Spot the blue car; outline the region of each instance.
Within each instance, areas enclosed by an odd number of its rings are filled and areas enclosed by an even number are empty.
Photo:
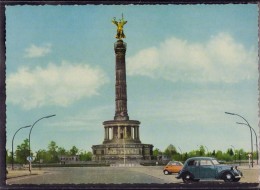
[[[180,171],[176,177],[178,179],[182,179],[184,183],[185,182],[199,181],[200,179],[215,180],[215,179],[219,180],[223,180],[226,182],[237,182],[241,179],[242,175],[242,172],[237,169],[237,166],[231,166],[219,164],[219,163],[215,158],[207,157],[193,157],[188,159],[187,159],[184,164],[183,169]]]

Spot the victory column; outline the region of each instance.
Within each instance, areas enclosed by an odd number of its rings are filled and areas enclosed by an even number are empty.
[[[115,63],[115,74],[116,78],[115,83],[115,113],[114,120],[105,121],[103,122],[104,128],[104,139],[103,144],[99,145],[92,145],[93,153],[93,161],[117,161],[124,160],[132,161],[151,160],[153,145],[149,144],[142,144],[140,140],[139,128],[140,122],[136,120],[129,120],[127,109],[127,95],[126,74],[125,59],[126,47],[126,43],[121,39],[126,37],[123,30],[123,26],[127,23],[124,19],[122,14],[122,18],[117,21],[115,17],[111,22],[117,26],[117,32],[115,38],[118,39],[114,46],[116,60]]]

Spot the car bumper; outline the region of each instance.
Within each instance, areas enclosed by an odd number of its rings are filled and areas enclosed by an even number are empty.
[[[181,179],[181,174],[179,172],[175,178],[177,179]]]
[[[234,173],[235,178],[240,178],[244,175],[243,174],[240,170],[236,170],[238,171]]]

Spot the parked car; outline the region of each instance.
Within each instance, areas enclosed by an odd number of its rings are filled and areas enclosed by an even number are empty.
[[[181,162],[177,161],[169,161],[167,165],[164,167],[163,172],[165,175],[168,175],[173,173],[177,173],[183,168],[183,164]]]
[[[205,179],[209,180],[216,179],[223,180],[226,182],[237,182],[241,179],[242,173],[242,172],[237,169],[237,166],[232,166],[219,164],[219,163],[215,158],[207,157],[194,157],[187,159],[184,164],[183,168],[178,174],[176,177],[177,179],[181,179],[185,182],[195,181],[199,181],[201,179]]]

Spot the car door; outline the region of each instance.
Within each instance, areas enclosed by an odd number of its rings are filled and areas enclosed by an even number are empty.
[[[175,173],[178,173],[183,167],[182,163],[178,162],[177,161],[175,169]]]
[[[171,167],[171,172],[173,173],[177,173],[182,169],[182,165],[178,162],[172,162]]]
[[[164,169],[170,172],[173,172],[173,162],[171,160],[165,167]]]
[[[200,161],[200,178],[205,178],[203,179],[211,178],[215,178],[216,172],[215,166],[214,165],[210,159],[203,159],[201,160]]]
[[[200,174],[199,165],[199,160],[190,160],[188,163],[188,171],[193,174],[194,178],[199,178],[199,172]]]
[[[170,171],[173,173],[177,172],[176,171],[176,162],[172,162],[170,166]]]

